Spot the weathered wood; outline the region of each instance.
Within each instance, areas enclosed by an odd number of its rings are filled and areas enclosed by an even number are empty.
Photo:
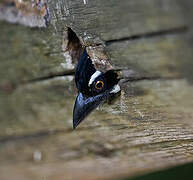
[[[8,24],[4,22],[0,22],[1,29],[0,40],[1,43],[0,48],[1,53],[0,58],[1,63],[0,70],[0,110],[1,128],[0,136],[4,136],[14,134],[37,131],[38,129],[47,126],[43,122],[47,120],[49,115],[47,112],[49,110],[40,102],[48,104],[56,103],[63,109],[57,102],[59,102],[57,99],[61,98],[63,101],[64,95],[64,90],[66,86],[66,81],[69,82],[68,79],[72,79],[72,77],[68,77],[65,79],[59,78],[54,85],[51,80],[49,82],[49,77],[52,78],[62,72],[65,72],[69,64],[66,64],[65,56],[63,54],[61,45],[63,41],[56,35],[50,35],[53,33],[48,30],[38,29],[31,29],[21,26]],[[43,83],[44,78],[48,77],[48,85],[42,86],[35,86],[36,82]],[[50,111],[54,118],[56,114],[60,110],[50,105]],[[55,101],[51,103],[47,98],[50,96],[56,97]],[[31,84],[29,91],[21,88],[29,85]],[[45,111],[40,109],[40,106],[44,106]],[[65,111],[64,114],[59,117],[63,118],[66,114]],[[45,93],[45,89],[50,89],[50,91]],[[68,110],[71,112],[71,105]],[[52,125],[50,124],[49,128],[53,126],[54,122]],[[55,113],[51,111],[55,109]],[[57,126],[61,128],[61,125]],[[60,83],[57,84],[58,80]],[[38,126],[35,125],[37,122]],[[42,125],[40,125],[42,121]]]
[[[51,36],[52,32],[48,30],[47,31],[39,29],[31,29],[24,27],[16,25],[11,25],[0,21],[1,31],[0,40],[1,44],[0,48],[1,54],[0,79],[1,83],[9,81],[14,83],[18,83],[25,80],[28,80],[48,75],[49,73],[53,73],[60,72],[66,68],[60,64],[67,62],[66,61],[63,55],[61,44],[62,40],[56,35]]]
[[[145,74],[150,77],[177,78],[185,76],[185,72],[187,73],[186,76],[190,77],[192,73],[190,69],[188,71],[187,66],[192,67],[192,49],[190,45],[185,38],[187,33],[188,32],[182,33],[176,33],[167,35],[162,35],[154,37],[141,38],[134,40],[130,40],[116,41],[108,44],[106,48],[111,58],[113,65],[124,69],[125,68],[135,69],[137,71]]]
[[[52,17],[52,22],[57,29],[59,30],[63,27],[64,23],[73,29],[77,34],[80,37],[86,42],[100,42],[99,38],[104,41],[115,39],[119,39],[135,35],[164,30],[166,30],[187,25],[190,19],[184,18],[186,17],[184,13],[186,10],[180,6],[183,4],[184,5],[188,3],[191,4],[190,2],[186,1],[181,2],[178,0],[146,0],[142,1],[138,0],[122,0],[121,2],[113,0],[107,1],[99,0],[95,1],[85,0],[76,0],[72,1],[68,0],[56,0],[54,1],[49,1],[50,9]]]
[[[190,12],[184,12],[191,2],[185,1],[169,0],[121,1],[89,1],[49,0],[48,4],[51,12],[51,26],[46,29],[29,29],[25,27],[0,23],[0,47],[1,51],[0,58],[1,63],[0,72],[0,179],[43,179],[115,179],[120,177],[137,175],[183,163],[193,161],[193,114],[192,109],[193,105],[192,68],[191,26]],[[71,27],[85,45],[97,43],[106,44],[106,49],[113,64],[120,68],[135,70],[140,74],[146,74],[150,79],[123,83],[121,95],[114,104],[101,106],[86,119],[76,131],[72,131],[72,109],[76,94],[76,90],[72,82],[72,77],[44,79],[38,77],[43,77],[53,73],[57,73],[64,69],[69,69],[67,56],[63,54],[67,43],[65,26]],[[10,83],[16,84],[18,88],[12,89]],[[29,81],[34,78],[37,81]]]
[[[68,78],[62,78],[57,79],[56,79],[34,83],[27,85],[22,85],[10,93],[3,91],[0,92],[0,100],[1,98],[0,107],[1,111],[0,112],[0,126],[0,139],[9,135],[15,136],[30,133],[34,133],[43,130],[47,130],[59,128],[63,127],[67,127],[71,128],[71,123],[72,109],[74,97],[71,91],[72,87],[70,85]],[[74,93],[77,92],[73,88]]]
[[[102,179],[106,178],[113,179],[127,175],[134,175],[137,173],[142,173],[186,162],[192,161],[193,144],[192,103],[192,86],[184,80],[177,80],[159,81],[143,81],[126,85],[121,98],[117,103],[112,106],[103,106],[100,110],[96,111],[75,131],[71,131],[71,123],[69,110],[72,103],[72,97],[66,93],[65,101],[61,92],[63,88],[56,93],[54,85],[41,85],[41,87],[47,87],[42,89],[35,87],[24,88],[20,93],[25,92],[24,99],[19,102],[26,101],[26,107],[33,107],[33,113],[28,112],[25,114],[18,114],[21,121],[23,118],[22,124],[14,123],[15,128],[3,126],[1,130],[6,130],[13,136],[1,137],[0,145],[0,176],[8,179],[13,176],[19,179],[30,179],[42,177],[59,179],[63,177],[67,179]],[[35,93],[39,94],[37,99],[34,97]],[[19,174],[21,170],[27,174]],[[7,173],[6,167],[12,173]],[[29,118],[32,114],[36,116]],[[39,153],[40,158],[36,157]],[[53,93],[50,94],[51,89]],[[18,164],[16,168],[15,163]]]

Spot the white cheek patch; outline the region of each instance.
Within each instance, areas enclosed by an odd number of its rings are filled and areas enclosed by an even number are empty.
[[[114,94],[119,92],[121,90],[119,85],[117,83],[116,86],[115,84],[113,88],[110,92],[110,93],[114,93]]]
[[[91,77],[88,84],[89,88],[90,86],[94,81],[96,78],[102,74],[100,71],[96,71]]]

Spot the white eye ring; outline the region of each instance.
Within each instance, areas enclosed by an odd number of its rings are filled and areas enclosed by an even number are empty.
[[[95,88],[99,90],[103,88],[104,86],[104,82],[99,80],[99,81],[96,82],[95,87]]]

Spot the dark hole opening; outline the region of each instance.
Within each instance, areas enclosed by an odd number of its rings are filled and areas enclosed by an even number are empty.
[[[68,41],[67,50],[68,50],[70,55],[72,58],[72,63],[77,64],[78,61],[82,53],[83,49],[83,48],[79,39],[75,32],[70,28],[68,26],[67,33],[68,37]]]

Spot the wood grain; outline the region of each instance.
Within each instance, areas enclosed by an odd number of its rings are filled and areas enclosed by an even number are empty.
[[[168,34],[157,36],[152,38],[147,37],[141,38],[134,40],[126,40],[113,42],[108,44],[106,48],[108,53],[111,58],[111,61],[113,65],[123,69],[134,69],[138,72],[145,74],[149,77],[172,78],[181,78],[186,76],[192,77],[191,71],[187,69],[188,66],[192,66],[192,49],[190,45],[187,41],[186,38],[189,33],[185,32],[184,33]]]
[[[92,1],[87,0],[85,5],[83,0],[76,0],[72,1],[68,0],[56,0],[49,2],[50,4],[52,15],[52,22],[57,29],[61,31],[62,24],[64,23],[73,29],[77,34],[80,37],[86,42],[100,42],[100,40],[106,41],[114,39],[120,39],[125,37],[129,37],[138,34],[143,34],[149,32],[154,32],[162,30],[166,30],[187,25],[190,19],[186,17],[185,10],[182,5],[187,5],[187,3],[192,4],[187,1],[183,1],[183,3],[177,0],[146,0],[142,1],[138,0],[124,0],[120,2],[115,0],[105,1],[100,0]]]
[[[51,25],[46,29],[32,29],[18,25],[12,25],[0,21],[0,48],[1,52],[0,57],[0,146],[0,179],[4,180],[17,179],[21,180],[32,179],[90,179],[119,179],[126,176],[134,176],[193,161],[193,114],[192,109],[193,105],[192,44],[192,12],[186,10],[191,8],[192,2],[188,1],[168,0],[124,0],[120,2],[115,0],[103,1],[99,0],[93,1],[71,0],[48,0],[51,17]],[[103,104],[95,111],[73,132],[72,127],[72,110],[77,91],[74,86],[73,77],[41,78],[53,73],[58,73],[72,67],[69,63],[68,54],[64,54],[64,44],[68,42],[66,34],[66,27],[71,27],[84,45],[92,45],[101,44],[106,45],[106,50],[113,65],[138,74],[137,79],[133,81],[128,81],[130,77],[125,77],[127,81],[122,82],[122,92],[112,105]],[[12,88],[11,84],[17,84],[16,88]],[[145,74],[148,78],[143,78]]]

